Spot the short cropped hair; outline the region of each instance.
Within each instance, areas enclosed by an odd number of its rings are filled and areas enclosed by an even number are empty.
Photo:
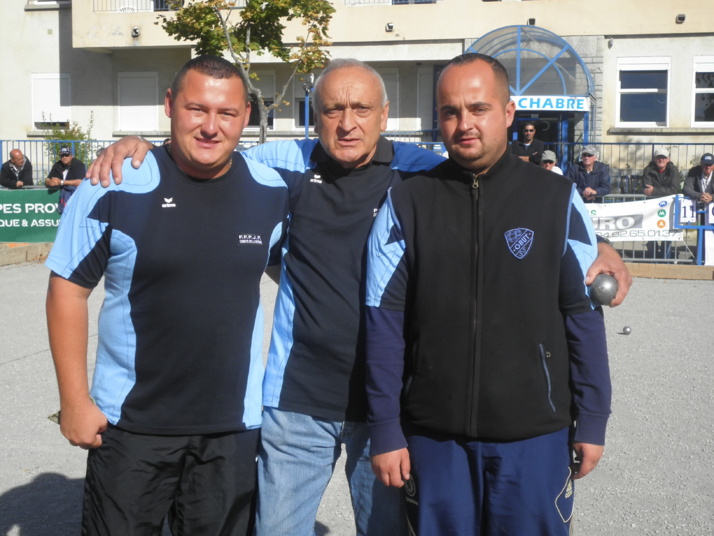
[[[331,60],[317,79],[314,86],[313,93],[313,98],[316,105],[321,107],[321,103],[319,95],[321,86],[324,78],[329,73],[340,69],[354,67],[361,68],[369,72],[377,79],[380,86],[381,94],[381,103],[382,107],[387,106],[388,98],[384,82],[380,74],[372,67],[366,63],[356,59],[350,58],[340,58]]]
[[[455,57],[449,61],[442,71],[442,73],[450,66],[455,65],[459,66],[469,64],[478,61],[482,61],[490,65],[495,75],[499,88],[503,95],[505,104],[510,100],[510,86],[508,74],[502,63],[493,57],[479,53],[465,53]]]
[[[237,77],[241,80],[245,101],[250,102],[246,85],[241,76],[241,72],[234,64],[223,58],[209,55],[204,55],[191,59],[183,65],[175,77],[171,86],[171,94],[174,99],[179,92],[186,76],[189,71],[193,70],[215,79],[229,79]]]

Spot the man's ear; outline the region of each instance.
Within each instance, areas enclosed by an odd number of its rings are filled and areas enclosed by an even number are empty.
[[[387,128],[389,109],[390,104],[388,101],[384,106],[381,112],[381,116],[380,123],[381,132],[385,132]]]
[[[165,100],[164,105],[165,113],[167,117],[171,118],[172,115],[173,101],[171,90],[172,89],[167,89],[165,96]]]
[[[243,128],[247,127],[250,121],[250,118],[252,109],[250,101],[248,101],[247,103],[246,101],[245,116],[244,121]]]
[[[516,105],[514,101],[509,99],[508,104],[507,102],[505,110],[506,120],[506,127],[510,127],[514,121],[516,109]]]

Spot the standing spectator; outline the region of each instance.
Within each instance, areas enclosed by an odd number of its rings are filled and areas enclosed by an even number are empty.
[[[525,161],[529,161],[537,165],[540,165],[542,154],[544,150],[544,143],[535,138],[536,130],[536,126],[534,122],[525,122],[523,129],[523,137],[521,141],[515,141],[511,143],[511,152]]]
[[[683,188],[683,194],[697,201],[700,206],[706,205],[712,201],[714,194],[714,181],[712,181],[712,175],[714,171],[714,155],[710,153],[704,153],[700,160],[700,165],[690,169],[685,180],[685,184]]]
[[[85,176],[86,172],[85,164],[81,161],[73,157],[70,146],[62,146],[60,150],[60,160],[55,163],[51,169],[48,177],[45,181],[46,186],[52,188],[61,188],[58,206],[58,213],[62,214],[70,198],[81,183]]]
[[[654,198],[677,194],[680,177],[678,168],[670,161],[668,149],[660,147],[655,150],[653,157],[653,161],[643,170],[643,192],[646,196]],[[670,258],[671,252],[671,241],[649,241],[647,244],[647,256],[650,258]]]
[[[31,162],[23,154],[19,149],[14,149],[10,151],[10,159],[1,166],[0,173],[0,185],[12,189],[19,189],[24,187],[33,185],[33,170]]]
[[[568,535],[573,511],[573,478],[582,478],[595,468],[602,455],[610,404],[610,380],[602,309],[591,304],[584,282],[586,269],[596,254],[596,239],[587,210],[571,182],[508,154],[507,131],[515,112],[505,69],[497,60],[480,54],[465,54],[452,60],[441,73],[436,88],[440,130],[449,152],[449,161],[392,188],[377,216],[368,242],[366,331],[367,337],[367,384],[374,472],[386,486],[405,487],[411,530],[420,535]]]
[[[661,147],[655,150],[653,161],[643,170],[643,180],[644,184],[643,193],[649,197],[662,197],[670,195],[674,195],[678,192],[680,176],[677,167],[670,161],[668,149]]]
[[[154,149],[139,169],[125,168],[123,184],[107,189],[82,184],[63,217],[47,264],[52,270],[47,300],[49,336],[60,392],[62,434],[74,445],[89,449],[81,533],[101,536],[158,535],[168,513],[173,535],[253,536],[256,460],[261,421],[262,339],[263,321],[260,302],[260,281],[267,264],[278,261],[283,232],[287,223],[288,195],[286,185],[276,172],[233,151],[249,118],[250,105],[238,68],[223,58],[200,56],[183,65],[165,96],[165,112],[171,119],[172,145]],[[107,296],[102,307],[95,373],[90,396],[87,383],[87,298],[104,275]]]
[[[575,183],[578,191],[585,202],[594,202],[596,197],[602,197],[610,193],[610,184],[609,167],[598,161],[599,154],[596,148],[592,146],[584,146],[581,151],[580,156],[580,161],[569,168],[566,175],[569,178]]]
[[[545,169],[553,172],[560,175],[563,175],[562,169],[557,166],[557,157],[554,151],[547,150],[543,152],[541,162],[541,166]]]

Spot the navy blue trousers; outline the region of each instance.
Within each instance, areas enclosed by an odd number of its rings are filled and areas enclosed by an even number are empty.
[[[570,531],[574,491],[570,468],[571,452],[568,428],[557,432],[521,441],[507,442],[468,441],[413,435],[407,436],[412,478],[405,486],[408,516],[411,534],[449,536],[567,536]]]

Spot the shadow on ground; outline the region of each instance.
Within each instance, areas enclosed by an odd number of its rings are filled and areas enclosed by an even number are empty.
[[[0,496],[0,535],[5,536],[15,527],[17,536],[66,536],[79,534],[80,527],[82,494],[84,479],[68,479],[63,475],[55,473],[44,473],[39,475],[29,484],[11,489]]]

